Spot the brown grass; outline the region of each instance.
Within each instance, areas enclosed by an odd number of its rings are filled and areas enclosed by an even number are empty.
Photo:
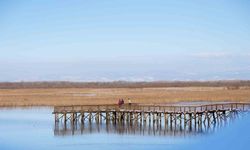
[[[127,98],[129,98],[135,103],[162,103],[184,101],[229,101],[250,102],[250,88],[246,87],[242,87],[234,89],[226,87],[159,87],[155,88],[151,87],[149,88],[48,88],[36,89],[32,88],[26,89],[0,89],[0,106],[4,107],[15,106],[47,106],[70,105],[100,104],[112,104],[117,103],[117,99],[124,98],[126,103]]]

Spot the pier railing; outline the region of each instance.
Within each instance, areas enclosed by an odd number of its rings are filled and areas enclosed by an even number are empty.
[[[224,103],[222,104],[217,104],[197,105],[164,105],[154,104],[156,105],[148,104],[134,104],[128,105],[130,104],[125,104],[120,106],[116,104],[106,105],[94,105],[64,106],[58,106],[54,107],[54,113],[61,113],[65,112],[68,113],[72,112],[72,113],[76,112],[97,111],[123,111],[152,112],[166,112],[179,113],[184,112],[182,113],[188,112],[186,113],[203,112],[207,111],[228,110],[234,110],[243,111],[250,110],[250,103]]]

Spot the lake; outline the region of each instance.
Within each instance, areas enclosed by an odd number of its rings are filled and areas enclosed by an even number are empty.
[[[35,107],[31,108],[22,108],[0,109],[0,149],[3,150],[22,150],[33,149],[40,150],[49,149],[58,150],[56,149],[65,150],[72,149],[76,150],[89,149],[93,150],[98,149],[106,150],[119,149],[153,150],[157,149],[161,150],[170,149],[219,149],[225,149],[229,150],[234,149],[250,149],[250,117],[249,113],[240,114],[238,117],[225,123],[218,125],[214,124],[209,130],[187,132],[182,130],[174,131],[168,128],[166,128],[151,126],[143,127],[136,125],[128,126],[130,125],[108,124],[104,123],[100,124],[92,124],[88,123],[74,127],[62,128],[61,124],[57,125],[55,124],[53,112],[53,108],[45,107]]]

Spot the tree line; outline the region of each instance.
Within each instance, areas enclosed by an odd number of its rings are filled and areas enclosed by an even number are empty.
[[[143,82],[133,82],[125,81],[103,82],[73,82],[65,81],[37,82],[0,82],[0,89],[13,89],[34,88],[139,88],[160,87],[226,87],[229,89],[237,89],[242,86],[246,87],[250,87],[250,80],[223,80],[219,81],[165,81]]]

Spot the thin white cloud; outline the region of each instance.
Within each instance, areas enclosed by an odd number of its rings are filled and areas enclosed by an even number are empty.
[[[250,57],[250,53],[246,52],[247,53],[238,53],[222,52],[201,52],[199,53],[195,53],[191,54],[191,56],[199,58],[222,58],[237,57]]]
[[[201,53],[196,53],[192,54],[192,56],[200,58],[214,58],[229,57],[234,55],[230,53],[220,52],[203,52]]]

